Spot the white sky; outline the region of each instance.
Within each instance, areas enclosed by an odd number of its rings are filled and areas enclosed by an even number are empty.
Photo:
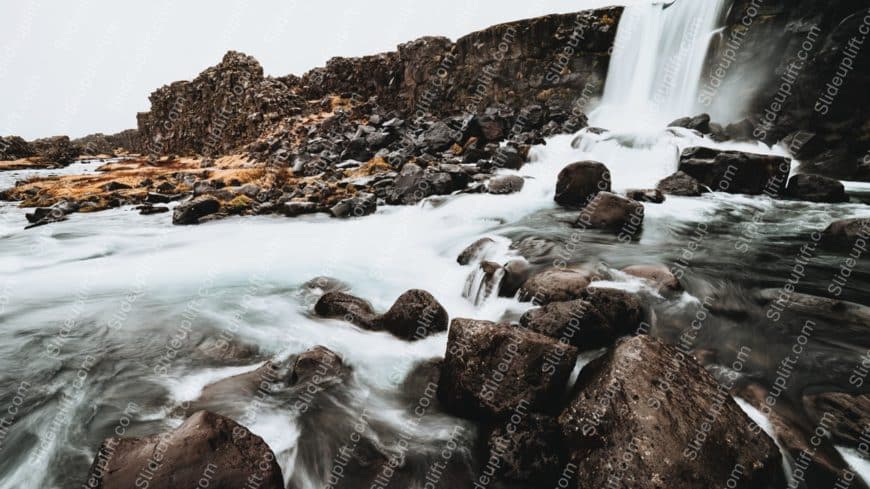
[[[176,80],[190,79],[204,69],[217,63],[230,48],[255,56],[269,75],[300,74],[334,56],[355,56],[391,50],[400,43],[425,35],[441,35],[454,38],[496,23],[559,12],[570,12],[624,2],[617,0],[431,0],[423,1],[377,0],[368,2],[325,0],[152,0],[135,2],[114,0],[0,0],[0,135],[16,134],[29,139],[59,134],[76,137],[95,132],[111,133],[136,126],[135,113],[149,110],[148,95],[155,89]]]

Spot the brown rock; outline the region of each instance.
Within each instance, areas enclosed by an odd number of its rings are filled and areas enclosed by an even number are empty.
[[[611,190],[611,179],[610,172],[603,163],[592,161],[583,161],[570,164],[563,168],[558,175],[554,199],[559,205],[570,207],[584,207],[598,192]]]
[[[576,475],[577,487],[611,488],[614,481],[620,486],[641,489],[726,487],[738,464],[743,468],[734,487],[758,489],[783,486],[781,455],[776,445],[760,429],[753,432],[751,421],[732,399],[728,389],[720,388],[715,380],[692,359],[677,360],[675,349],[648,336],[635,336],[618,341],[615,349],[584,367],[574,389],[573,399],[558,418],[571,461],[577,465]],[[673,378],[668,389],[662,380]]]
[[[520,290],[520,300],[525,302],[531,301],[537,304],[546,304],[552,302],[568,301],[580,298],[583,291],[596,276],[587,270],[575,269],[564,269],[554,268],[546,270],[534,275],[525,282]]]
[[[620,238],[624,236],[631,238],[639,233],[644,219],[644,209],[643,204],[617,195],[609,192],[599,192],[581,212],[574,226],[585,228],[601,229],[619,232]]]
[[[160,489],[170,489],[184,487],[195,487],[206,477],[209,481],[209,488],[232,489],[243,487],[251,480],[259,481],[261,489],[284,489],[282,473],[273,453],[263,440],[232,420],[207,411],[199,411],[191,416],[181,425],[172,431],[143,438],[108,438],[103,442],[91,467],[85,483],[88,487],[98,487],[102,489],[126,489],[139,486],[143,471],[147,471],[149,488]]]
[[[447,350],[442,368],[438,391],[438,397],[448,411],[460,416],[476,419],[489,419],[508,415],[514,410],[520,408],[534,412],[551,412],[558,409],[558,400],[576,360],[577,350],[546,336],[516,327],[469,319],[454,319],[451,324],[448,339]]]
[[[682,287],[678,279],[670,270],[667,266],[661,265],[634,265],[621,269],[623,273],[644,279],[653,285],[662,293],[669,293],[681,291]]]
[[[335,318],[339,318],[356,325],[362,328],[372,330],[377,329],[375,325],[376,314],[372,306],[368,301],[340,291],[333,291],[323,294],[317,302],[314,309],[317,314],[324,317]]]
[[[448,324],[448,313],[440,303],[428,292],[417,289],[413,289],[404,293],[397,299],[389,310],[374,321],[378,328],[384,329],[396,336],[408,340],[416,340],[424,338],[431,334],[447,330]]]

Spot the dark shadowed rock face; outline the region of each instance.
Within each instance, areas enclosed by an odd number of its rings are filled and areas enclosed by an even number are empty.
[[[447,330],[448,324],[448,314],[442,305],[429,293],[423,290],[413,289],[402,294],[394,303],[390,309],[376,320],[377,326],[392,333],[396,336],[404,339],[413,340],[425,338],[431,334]]]
[[[857,449],[861,443],[866,444],[866,431],[870,425],[870,395],[844,392],[822,392],[803,395],[803,404],[806,411],[814,423],[818,426],[825,417],[832,437],[836,443],[852,447]]]
[[[581,294],[581,298],[591,303],[606,319],[613,329],[617,336],[637,333],[644,318],[644,312],[640,300],[635,294],[622,290],[604,287],[588,287]]]
[[[825,202],[832,203],[845,202],[849,200],[842,183],[837,180],[819,175],[809,174],[799,174],[791,177],[786,188],[786,195],[793,198],[816,202]]]
[[[38,139],[31,142],[30,145],[42,161],[58,165],[67,165],[75,161],[80,154],[80,148],[73,145],[68,136],[57,136],[49,138]]]
[[[0,136],[0,160],[15,160],[35,155],[35,149],[25,140],[18,136]]]
[[[552,338],[517,327],[484,321],[457,318],[452,321],[438,389],[438,397],[448,411],[460,416],[475,419],[489,420],[508,415],[517,408],[535,412],[552,412],[558,409],[558,400],[576,360],[577,350]]]
[[[251,481],[259,481],[259,487],[265,489],[284,489],[281,470],[273,453],[263,440],[232,420],[207,411],[199,411],[191,416],[179,427],[169,432],[144,438],[109,438],[104,441],[92,465],[84,486],[103,489],[127,489],[140,486],[147,481],[150,489],[172,489],[184,487],[197,487],[201,480],[208,479],[211,488],[232,489],[244,487]]]
[[[619,486],[643,489],[726,487],[738,463],[744,468],[734,487],[758,489],[783,486],[781,455],[775,444],[761,430],[753,431],[751,421],[732,399],[727,388],[719,389],[715,380],[690,357],[676,357],[676,350],[648,336],[637,336],[621,340],[614,350],[584,368],[576,385],[573,399],[558,418],[571,461],[577,465],[576,487],[608,488],[609,480],[619,480]],[[662,379],[672,379],[669,390]]]
[[[611,191],[611,181],[610,172],[604,164],[593,161],[583,161],[569,164],[558,173],[554,199],[559,205],[570,207],[584,207],[599,191]]]

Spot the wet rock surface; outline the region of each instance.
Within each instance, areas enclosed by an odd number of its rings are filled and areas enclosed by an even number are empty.
[[[143,438],[110,438],[105,440],[99,450],[87,478],[88,487],[99,487],[106,489],[135,487],[142,478],[142,470],[147,470],[149,488],[195,487],[207,474],[211,482],[211,487],[230,488],[242,487],[251,480],[260,481],[260,487],[267,489],[283,489],[284,485],[281,470],[276,461],[275,455],[262,439],[230,419],[204,410],[192,415],[179,427],[167,433]]]
[[[780,487],[784,486],[779,449],[761,430],[753,431],[752,422],[708,373],[690,358],[683,362],[675,362],[675,349],[647,336],[637,336],[621,340],[613,351],[584,368],[575,386],[573,399],[559,416],[558,421],[572,462],[576,463],[578,487],[606,487],[613,478],[623,485],[640,488],[685,487],[725,487],[737,463],[746,468],[738,487]],[[670,370],[675,377],[672,385],[680,386],[664,392],[658,379],[666,378]],[[614,467],[615,460],[624,462]]]
[[[815,202],[820,202],[835,203],[848,201],[844,186],[837,180],[819,175],[809,174],[799,174],[791,177],[788,182],[785,193],[788,197]]]
[[[665,178],[658,182],[657,189],[665,194],[691,197],[700,196],[703,190],[699,181],[690,175],[682,171],[679,171],[674,174]]]
[[[601,191],[610,191],[611,187],[610,180],[610,172],[603,163],[592,161],[583,161],[570,164],[558,173],[554,199],[559,205],[570,207],[583,207]]]
[[[546,304],[552,302],[568,301],[580,298],[584,290],[595,277],[594,273],[581,269],[552,269],[545,270],[530,277],[522,286],[520,290],[520,301],[531,301],[537,304]]]
[[[459,416],[475,419],[496,419],[510,414],[518,405],[535,412],[552,412],[558,408],[558,401],[576,359],[577,350],[552,338],[514,326],[483,321],[457,318],[450,325],[447,348],[439,382],[438,395],[447,410]]]

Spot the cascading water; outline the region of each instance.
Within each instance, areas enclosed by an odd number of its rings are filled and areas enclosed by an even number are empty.
[[[24,209],[0,206],[0,264],[16,278],[3,308],[5,341],[0,347],[5,396],[15,379],[38,378],[41,386],[30,391],[3,448],[14,445],[18,457],[0,459],[0,489],[79,486],[100,440],[110,435],[124,405],[132,401],[143,407],[126,434],[141,437],[179,424],[178,405],[198,398],[206,385],[322,344],[336,352],[354,369],[358,389],[303,418],[282,407],[267,406],[249,427],[271,445],[294,488],[311,489],[326,485],[321,464],[328,464],[360,407],[368,406],[384,440],[413,417],[400,402],[400,386],[417,363],[444,355],[446,333],[409,343],[382,332],[365,331],[342,321],[320,319],[310,312],[314,302],[298,300],[304,283],[321,274],[336,277],[383,312],[404,291],[417,287],[431,292],[452,316],[499,321],[516,318],[532,305],[493,294],[478,260],[460,267],[455,258],[467,246],[483,236],[492,236],[498,245],[495,252],[478,258],[499,264],[521,255],[540,268],[555,263],[606,262],[612,271],[608,285],[629,283],[616,271],[623,266],[642,263],[674,263],[701,222],[711,233],[693,253],[693,283],[780,284],[799,238],[839,218],[870,215],[865,204],[816,204],[716,193],[697,198],[668,197],[664,204],[646,204],[643,232],[637,241],[625,245],[606,233],[571,228],[578,211],[558,208],[553,202],[556,175],[569,162],[591,159],[605,163],[611,170],[614,190],[650,187],[676,169],[681,148],[698,145],[727,147],[684,129],[663,129],[670,119],[690,114],[708,37],[723,9],[723,0],[678,0],[675,4],[629,6],[621,22],[603,102],[591,116],[592,124],[611,130],[555,136],[531,150],[531,162],[518,171],[501,170],[525,178],[523,190],[513,195],[468,194],[436,199],[413,207],[381,207],[374,215],[353,221],[314,216],[289,219],[269,216],[234,218],[190,228],[173,227],[164,216],[140,216],[129,207],[71,216],[69,220],[29,231],[22,230]],[[766,379],[792,338],[762,334],[762,326],[749,322],[716,324],[710,319],[695,346],[724,355],[735,340],[752,347],[758,361],[746,365],[747,374]],[[821,385],[834,381],[831,373],[850,370],[861,353],[833,346],[851,343],[838,326],[827,329],[820,323],[794,376]],[[39,458],[39,443],[60,412],[58,398],[77,393],[70,388],[82,352],[92,352],[101,362],[90,371],[86,402],[63,414],[55,443]],[[450,427],[461,422],[438,412],[417,426],[413,437],[439,449],[450,439]],[[205,340],[224,334],[253,352],[237,362],[203,356]],[[193,324],[166,375],[155,375],[153,368],[184,320]],[[754,229],[757,254],[742,254],[733,247],[734,237],[746,231],[742,225],[760,215],[763,224]],[[694,299],[686,294],[662,307],[678,318]],[[727,148],[758,152],[782,152],[757,143],[728,143]],[[125,303],[128,308],[122,329],[105,326]],[[816,269],[833,270],[838,257],[822,256],[813,264]],[[869,272],[857,270],[853,285],[867,291]],[[45,357],[46,346],[63,338],[58,358]],[[143,290],[130,290],[131,277],[145,275]],[[327,447],[322,461],[304,457],[319,447]],[[665,300],[636,281],[630,285],[659,300]],[[189,318],[189,303],[199,304],[195,318]],[[673,83],[658,100],[656,90]],[[308,429],[316,429],[322,438],[311,438]],[[808,276],[820,284],[828,277]]]
[[[626,7],[619,25],[609,67],[602,103],[590,116],[591,124],[616,130],[660,128],[679,117],[695,114],[696,96],[710,40],[726,6],[726,0],[678,0],[671,3],[636,4]]]

